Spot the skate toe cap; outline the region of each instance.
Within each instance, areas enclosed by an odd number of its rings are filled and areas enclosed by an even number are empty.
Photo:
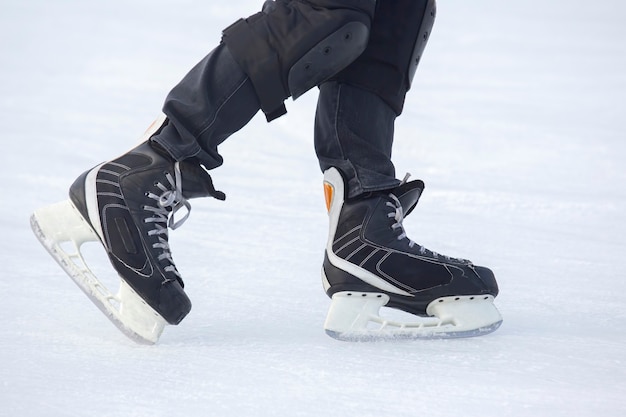
[[[479,266],[475,266],[474,269],[479,278],[483,283],[485,288],[485,292],[495,297],[498,295],[499,291],[498,285],[494,274],[492,270],[486,267]]]
[[[159,305],[158,311],[169,324],[174,325],[178,325],[191,310],[191,302],[178,282],[174,281],[163,284],[160,292]]]

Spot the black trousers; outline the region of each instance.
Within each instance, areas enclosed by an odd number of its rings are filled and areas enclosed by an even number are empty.
[[[298,5],[293,10],[306,10],[313,2],[331,7],[320,12],[330,19],[336,18],[335,14],[347,12],[351,17],[356,13],[369,20],[368,13],[372,12],[370,39],[363,53],[354,62],[321,85],[315,124],[315,147],[322,171],[330,167],[337,167],[347,180],[349,196],[355,196],[365,192],[390,188],[398,184],[391,158],[395,119],[402,111],[406,94],[411,84],[412,58],[419,31],[419,24],[429,0],[378,0],[374,10],[372,0],[280,0],[284,9]],[[225,140],[244,126],[262,108],[258,90],[250,74],[258,60],[236,56],[226,43],[220,45],[195,66],[169,94],[162,109],[168,118],[168,123],[154,138],[177,160],[195,157],[209,170],[223,163],[217,148]],[[265,17],[257,14],[251,19],[253,32],[271,48],[278,57],[294,55],[292,48],[283,53],[279,48],[288,48],[296,39],[307,38],[294,16],[286,12],[285,22],[273,15],[270,28]],[[284,100],[289,95],[284,82],[279,82],[278,89]],[[258,54],[258,49],[244,48],[240,53]],[[361,5],[368,5],[372,10],[357,10]],[[309,23],[306,30],[314,30]]]

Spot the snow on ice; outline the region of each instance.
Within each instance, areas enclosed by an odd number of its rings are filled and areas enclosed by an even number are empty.
[[[0,4],[0,122],[3,148],[0,170],[4,193],[0,210],[2,272],[0,313],[3,319],[0,337],[0,415],[5,416],[347,416],[616,416],[626,412],[626,276],[621,264],[626,248],[626,148],[623,123],[626,88],[626,6],[618,0],[527,2],[440,0],[436,25],[402,117],[397,122],[395,161],[399,177],[408,171],[428,185],[419,206],[405,224],[412,239],[442,253],[466,257],[494,268],[502,290],[496,301],[505,321],[497,333],[477,339],[388,343],[341,343],[327,337],[321,329],[329,302],[321,289],[319,271],[327,227],[319,172],[312,147],[312,120],[316,91],[288,104],[289,115],[268,125],[261,115],[221,147],[226,163],[213,172],[215,185],[229,195],[226,201],[195,201],[188,224],[171,234],[174,255],[195,306],[181,326],[167,328],[157,347],[136,346],[117,331],[60,270],[31,234],[28,219],[33,209],[65,198],[69,184],[85,169],[128,149],[155,117],[168,90],[219,40],[221,28],[259,9],[261,1],[212,2],[136,0],[98,2],[25,0]]]

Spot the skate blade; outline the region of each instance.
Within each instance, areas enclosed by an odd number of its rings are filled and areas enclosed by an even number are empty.
[[[59,203],[41,208],[35,211],[31,217],[31,227],[36,237],[62,268],[87,296],[121,332],[134,341],[141,344],[156,344],[167,322],[146,303],[124,280],[120,279],[121,283],[118,291],[115,295],[104,285],[97,278],[88,267],[80,250],[82,244],[99,240],[98,236],[70,201],[68,200]]]
[[[378,293],[340,292],[333,295],[330,307],[324,327],[327,334],[336,339],[344,341],[367,341],[411,339],[436,339],[481,336],[495,331],[502,324],[502,317],[494,305],[492,296],[471,296],[443,297],[431,302],[427,308],[427,313],[430,317],[415,316],[415,321],[405,322],[380,317],[380,309],[389,302],[389,295]]]

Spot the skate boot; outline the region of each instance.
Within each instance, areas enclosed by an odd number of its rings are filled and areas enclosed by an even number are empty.
[[[325,291],[332,300],[325,324],[325,330],[330,336],[342,340],[413,339],[477,336],[495,331],[503,320],[493,303],[498,287],[494,275],[488,268],[473,265],[470,261],[440,255],[408,239],[402,224],[404,217],[411,212],[417,203],[425,184],[420,181],[404,182],[392,191],[372,193],[346,202],[344,195],[344,181],[337,169],[331,168],[325,172],[324,185],[330,223],[328,240],[322,271],[322,278]],[[410,314],[410,320],[383,318],[380,314],[381,307],[390,307]]]
[[[209,175],[202,167],[191,160],[176,162],[156,144],[146,140],[138,146],[118,158],[101,164],[81,175],[70,188],[70,200],[38,210],[32,216],[31,223],[37,237],[77,284],[114,324],[128,336],[137,341],[150,344],[156,342],[166,324],[178,324],[190,311],[191,303],[183,289],[183,281],[173,261],[168,241],[168,228],[176,229],[188,218],[190,207],[189,198],[211,196],[224,200],[224,194],[215,190]],[[118,294],[112,294],[90,270],[80,251],[80,246],[87,241],[100,241],[106,251],[111,264],[122,280]],[[174,215],[183,206],[187,213],[179,220],[175,220]]]

